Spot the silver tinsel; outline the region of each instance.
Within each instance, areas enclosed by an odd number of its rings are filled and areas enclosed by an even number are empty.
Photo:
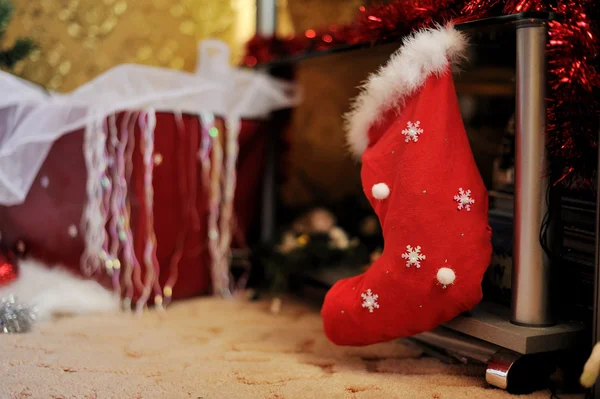
[[[10,296],[5,298],[0,298],[0,333],[25,333],[31,330],[32,326],[36,319],[35,310],[19,303],[16,300],[13,296]]]

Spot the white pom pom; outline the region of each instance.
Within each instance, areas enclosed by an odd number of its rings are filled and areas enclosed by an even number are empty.
[[[438,282],[444,286],[444,288],[448,285],[450,285],[454,283],[455,279],[455,273],[452,269],[445,267],[438,269],[437,276],[437,278]]]
[[[390,193],[390,189],[387,184],[383,183],[379,183],[372,186],[372,194],[374,198],[379,199],[384,199],[388,197]]]

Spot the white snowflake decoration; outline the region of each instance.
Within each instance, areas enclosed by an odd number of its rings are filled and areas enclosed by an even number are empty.
[[[406,136],[405,142],[407,142],[408,143],[411,139],[414,143],[418,141],[418,136],[423,133],[423,129],[419,127],[420,125],[420,121],[416,121],[416,122],[409,121],[407,124],[407,129],[406,127],[403,131],[402,129],[402,134]]]
[[[402,258],[406,260],[406,267],[414,266],[418,268],[422,267],[420,261],[425,260],[426,256],[421,253],[421,247],[419,246],[413,248],[409,245],[407,245],[407,251],[402,254]]]
[[[465,191],[461,188],[459,188],[459,192],[458,194],[454,196],[454,200],[458,203],[458,210],[462,210],[463,208],[470,212],[471,209],[471,205],[475,203],[475,201],[471,196],[471,190],[467,190]]]
[[[380,307],[377,301],[378,299],[378,295],[372,293],[371,289],[367,289],[366,293],[362,293],[361,296],[363,300],[362,307],[364,308],[368,308],[370,313],[372,313],[374,309],[378,309]]]

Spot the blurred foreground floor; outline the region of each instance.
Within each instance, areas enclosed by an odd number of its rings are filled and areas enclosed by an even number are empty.
[[[423,357],[419,350],[407,344],[389,343],[363,348],[343,348],[332,345],[324,337],[319,312],[289,300],[284,301],[280,315],[269,313],[269,303],[205,298],[174,304],[166,313],[147,312],[141,317],[122,314],[60,319],[50,323],[38,324],[34,332],[24,335],[0,335],[0,398],[139,399],[162,398],[224,399],[247,398],[281,399],[324,398],[396,398],[421,399],[483,398],[488,399],[513,397],[506,393],[486,386],[482,368],[457,365],[446,365],[433,358]],[[550,398],[550,392],[533,393],[529,398]]]

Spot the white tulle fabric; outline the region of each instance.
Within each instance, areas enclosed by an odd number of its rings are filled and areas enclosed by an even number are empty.
[[[23,202],[33,181],[46,157],[53,142],[65,134],[94,124],[119,111],[149,109],[153,111],[177,112],[197,114],[210,113],[229,118],[262,119],[276,109],[288,108],[297,105],[300,100],[300,94],[294,85],[274,79],[263,73],[231,67],[229,61],[230,49],[222,42],[210,40],[201,43],[199,49],[199,63],[195,74],[138,65],[123,65],[112,69],[70,93],[65,94],[51,93],[7,73],[0,71],[0,205],[15,205]]]

